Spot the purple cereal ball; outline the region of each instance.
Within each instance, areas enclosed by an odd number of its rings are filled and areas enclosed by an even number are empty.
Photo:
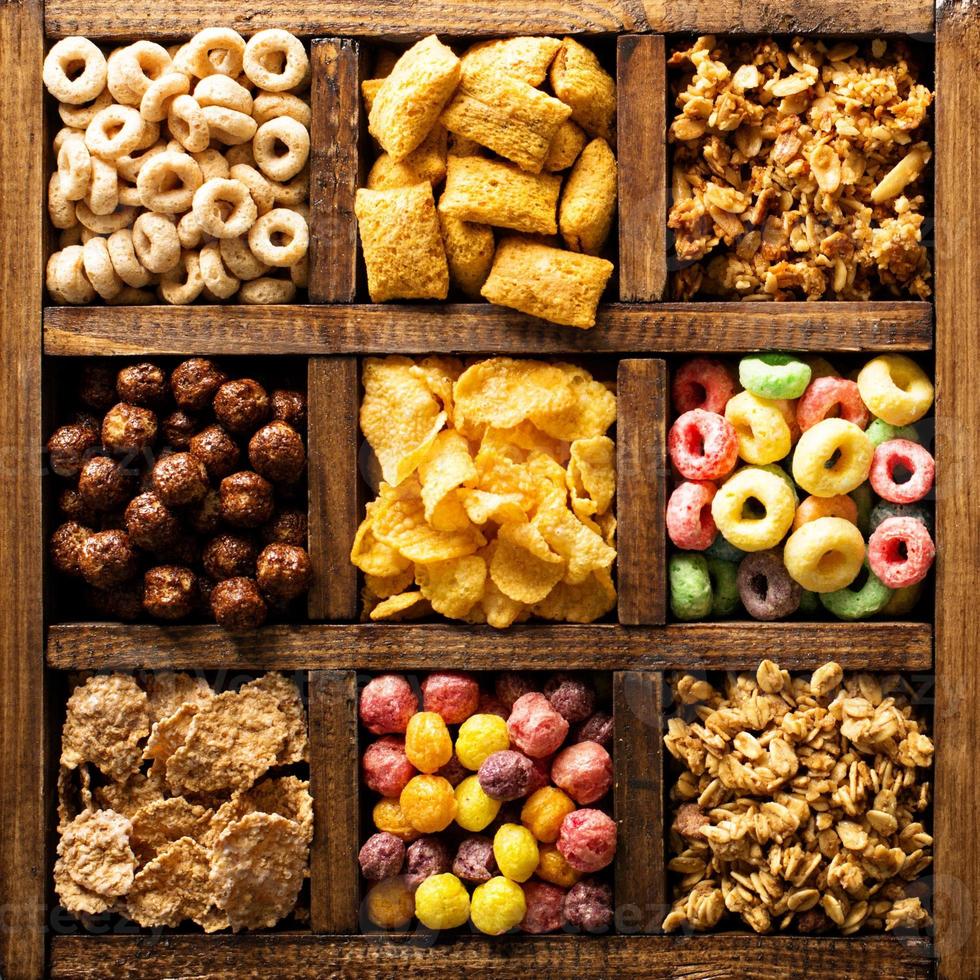
[[[498,869],[494,855],[492,842],[489,838],[479,835],[472,835],[463,839],[459,846],[452,867],[452,873],[462,880],[475,883],[481,883],[487,881],[497,873]]]
[[[588,741],[594,741],[608,750],[613,738],[613,720],[611,715],[602,711],[598,711],[577,726],[573,730],[570,740],[573,743]]]
[[[533,763],[527,756],[512,750],[503,750],[493,753],[487,757],[480,767],[478,777],[482,790],[493,799],[503,801],[513,800],[526,796],[535,780]]]
[[[496,695],[481,691],[476,713],[496,715],[502,718],[506,721],[509,715],[509,711],[499,699]]]
[[[405,845],[399,838],[389,832],[380,832],[372,835],[359,850],[358,859],[363,876],[369,880],[375,881],[395,876],[400,873],[405,857]]]
[[[801,587],[790,576],[779,554],[770,550],[747,555],[740,563],[737,575],[737,582],[740,598],[747,612],[755,619],[765,621],[777,620],[790,615],[798,609],[802,594]]]
[[[516,672],[504,672],[497,676],[495,683],[495,694],[508,712],[513,708],[513,704],[519,697],[536,690],[536,686],[527,675]]]
[[[571,887],[564,899],[564,917],[567,923],[585,931],[594,933],[606,931],[613,920],[612,891],[608,885],[593,878],[584,878]]]
[[[521,931],[532,934],[541,934],[556,931],[561,928],[563,921],[563,906],[565,898],[565,890],[552,884],[532,880],[526,882],[521,886],[524,893],[526,908],[525,916],[519,925]]]
[[[409,845],[406,852],[407,860],[406,882],[413,892],[428,877],[449,872],[452,858],[445,844],[435,836],[424,836]]]
[[[454,788],[467,777],[472,773],[461,764],[455,752],[449,761],[434,774],[446,779]]]
[[[556,674],[544,685],[544,693],[555,710],[569,722],[583,721],[591,715],[594,709],[595,695],[591,687],[579,679],[567,674]]]

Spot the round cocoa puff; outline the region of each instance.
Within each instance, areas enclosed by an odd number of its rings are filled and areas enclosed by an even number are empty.
[[[48,451],[51,470],[58,476],[68,478],[77,476],[80,472],[87,456],[99,443],[99,432],[79,423],[59,427],[50,436],[46,445]]]
[[[445,844],[437,836],[423,836],[409,845],[406,852],[407,865],[406,882],[413,892],[427,877],[448,872],[453,858]]]
[[[202,561],[205,570],[210,577],[216,581],[239,577],[252,577],[255,573],[257,548],[251,540],[243,536],[228,534],[223,534],[211,539],[203,550]]]
[[[53,566],[59,572],[66,575],[81,576],[80,563],[81,552],[85,542],[92,533],[90,529],[76,522],[70,521],[58,527],[52,535],[49,544],[49,551]]]
[[[118,399],[115,386],[115,373],[108,365],[98,364],[86,364],[82,368],[78,391],[79,396],[86,405],[99,412],[104,412]]]
[[[588,877],[581,880],[573,885],[565,896],[564,907],[564,918],[568,924],[588,932],[603,932],[608,929],[613,919],[612,890],[608,885],[594,878]]]
[[[280,602],[288,602],[307,591],[312,581],[312,567],[308,554],[304,548],[291,545],[274,543],[266,546],[259,555],[256,564],[256,577],[260,590],[268,599]]]
[[[85,587],[84,601],[94,614],[102,616],[106,619],[130,623],[139,621],[145,615],[142,603],[143,591],[142,579],[138,578],[107,589]]]
[[[58,500],[58,506],[60,511],[68,520],[75,521],[89,527],[97,521],[97,511],[86,503],[77,489],[68,487],[61,491]]]
[[[215,424],[208,426],[192,437],[189,446],[190,453],[204,464],[212,478],[220,479],[234,472],[238,465],[241,453],[237,444],[221,425]]]
[[[98,436],[101,431],[101,423],[99,418],[91,412],[85,411],[78,411],[73,414],[72,424],[80,425],[91,431]]]
[[[405,857],[405,846],[402,840],[388,832],[378,832],[369,837],[359,851],[358,859],[362,874],[366,879],[374,881],[396,876],[400,873]]]
[[[270,407],[268,394],[258,382],[252,379],[245,378],[226,382],[220,386],[213,399],[213,407],[218,420],[230,431],[236,433],[249,433],[258,428],[268,417]]]
[[[266,544],[276,543],[289,544],[301,547],[307,547],[308,521],[306,511],[298,508],[287,508],[275,515],[261,530],[262,541]]]
[[[175,401],[180,408],[190,412],[199,412],[208,407],[215,393],[228,377],[208,359],[200,358],[193,358],[179,364],[171,374],[170,387]]]
[[[151,406],[163,401],[168,391],[165,372],[155,364],[144,362],[122,368],[116,378],[116,390],[121,401],[142,406]]]
[[[307,400],[305,394],[297,390],[283,389],[277,389],[272,392],[270,401],[272,418],[276,420],[284,421],[297,430],[305,429],[307,421]]]
[[[103,421],[101,433],[103,445],[113,452],[120,454],[140,452],[155,441],[157,433],[157,418],[154,412],[143,407],[122,402],[112,407],[107,413]]]
[[[273,490],[271,484],[257,473],[242,471],[223,478],[220,487],[220,502],[222,516],[225,521],[233,526],[249,528],[255,528],[267,522],[273,514]]]
[[[95,456],[86,461],[79,475],[78,491],[86,505],[100,511],[109,511],[124,505],[132,494],[134,481],[115,460],[105,456]]]
[[[212,535],[220,528],[222,520],[219,490],[210,487],[202,500],[186,509],[185,516],[192,529],[200,535]]]
[[[181,527],[178,520],[155,492],[147,492],[134,497],[127,506],[124,515],[125,527],[132,543],[141,548],[151,551],[160,551],[170,546],[175,538],[181,534]]]
[[[249,459],[254,470],[272,482],[283,483],[295,483],[301,476],[306,464],[306,455],[303,441],[298,432],[284,421],[274,421],[259,429],[250,440],[248,448]]]
[[[543,692],[555,710],[569,722],[579,722],[589,717],[594,710],[595,696],[591,687],[582,680],[568,674],[560,673],[555,675],[546,682]]]
[[[534,777],[534,767],[532,762],[527,756],[512,750],[503,750],[493,753],[484,760],[478,771],[478,780],[485,794],[495,800],[508,801],[522,798],[530,791]]]
[[[227,629],[234,631],[243,631],[257,628],[263,624],[267,615],[267,607],[255,582],[251,578],[240,577],[225,580],[216,584],[210,594],[210,607],[217,623]]]
[[[144,576],[144,585],[143,606],[150,615],[156,618],[166,620],[178,620],[186,617],[194,611],[199,596],[196,577],[189,568],[178,566],[166,565],[149,569]]]
[[[204,499],[209,485],[207,472],[203,464],[189,453],[175,453],[157,460],[153,468],[153,486],[160,498],[167,506],[176,507],[189,505]]]
[[[182,410],[178,409],[165,417],[161,424],[161,430],[166,444],[177,449],[188,450],[192,438],[199,428],[199,420],[193,415]]]
[[[481,835],[472,835],[463,839],[459,845],[451,871],[461,880],[477,883],[487,881],[496,874],[498,870],[491,840]]]
[[[88,583],[98,588],[108,589],[132,578],[136,570],[136,556],[127,534],[120,530],[107,530],[94,533],[88,536],[81,547],[78,564],[81,574]]]

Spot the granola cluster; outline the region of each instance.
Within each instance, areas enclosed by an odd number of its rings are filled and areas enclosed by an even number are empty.
[[[665,745],[684,768],[671,790],[674,819],[670,835],[669,870],[674,873],[673,906],[663,922],[663,930],[712,930],[729,911],[759,933],[791,929],[807,934],[835,930],[842,933],[927,927],[931,921],[913,882],[932,862],[931,839],[919,817],[929,804],[930,785],[919,772],[932,764],[933,744],[911,704],[907,686],[897,677],[861,673],[845,676],[837,663],[824,664],[809,678],[793,677],[770,661],[762,661],[756,674],[729,675],[723,692],[693,675],[675,676],[671,682],[679,715],[670,719]]]
[[[674,234],[677,269],[671,282],[675,298],[686,301],[699,293],[723,299],[772,300],[817,299],[866,300],[875,296],[929,298],[931,273],[928,251],[922,242],[924,172],[932,153],[927,138],[927,115],[934,94],[921,82],[908,45],[900,41],[840,42],[829,47],[824,42],[797,38],[788,44],[773,39],[720,41],[703,35],[692,46],[674,51],[668,63],[674,73],[672,92],[678,112],[671,125],[673,202],[668,223]]]

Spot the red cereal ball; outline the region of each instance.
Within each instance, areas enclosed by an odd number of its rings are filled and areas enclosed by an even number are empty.
[[[581,805],[593,803],[604,797],[611,787],[613,779],[613,771],[611,759],[605,748],[595,742],[584,741],[572,745],[562,751],[556,756],[551,768],[551,777],[553,782]]]
[[[551,780],[550,770],[554,755],[552,754],[541,758],[531,759],[533,769],[527,795],[531,795],[539,789],[550,784]]]
[[[533,692],[523,695],[515,701],[507,722],[507,728],[512,744],[532,758],[540,758],[556,751],[563,743],[568,733],[569,726],[568,721],[557,712],[544,694]]]
[[[880,444],[875,450],[870,471],[869,479],[873,489],[880,497],[891,503],[910,504],[922,500],[932,489],[935,478],[935,462],[931,454],[922,446],[909,440],[895,439]]]
[[[608,749],[612,741],[613,729],[613,721],[612,716],[605,712],[599,711],[574,728],[569,739],[573,743],[589,741],[593,741]]]
[[[615,856],[617,839],[616,821],[600,810],[586,808],[570,812],[562,822],[556,847],[571,867],[581,872],[595,872],[609,865]]]
[[[481,691],[477,708],[476,714],[487,714],[496,715],[506,720],[509,715],[509,710],[496,695]]]
[[[518,672],[511,671],[502,673],[495,680],[495,693],[509,714],[515,702],[523,695],[536,690],[536,686],[529,676]]]
[[[451,870],[461,880],[477,883],[487,881],[498,873],[492,841],[483,835],[472,835],[463,839],[459,845]]]
[[[736,392],[736,383],[733,375],[723,363],[715,359],[699,357],[687,361],[681,365],[674,375],[671,387],[671,395],[674,408],[677,413],[681,414],[698,409],[723,415],[726,404]]]
[[[585,878],[571,886],[565,897],[563,912],[565,920],[568,924],[590,933],[599,933],[607,931],[613,919],[612,891],[609,885],[594,878]]]
[[[872,534],[868,543],[868,560],[871,570],[887,588],[898,589],[914,585],[922,581],[929,572],[935,557],[935,547],[929,531],[921,521],[910,517],[891,517],[882,522]]]
[[[394,835],[387,832],[378,832],[369,837],[359,851],[358,859],[362,874],[366,879],[374,881],[396,876],[400,873],[405,857],[405,843]]]
[[[563,673],[553,675],[546,683],[543,691],[553,708],[570,723],[581,721],[588,717],[594,709],[595,693],[589,684],[577,677]]]
[[[671,460],[685,479],[699,481],[719,479],[729,474],[735,466],[738,458],[738,439],[736,431],[731,422],[723,416],[700,409],[695,409],[681,415],[672,426],[667,440]]]
[[[378,735],[404,733],[412,715],[418,711],[418,698],[405,678],[394,674],[378,675],[368,682],[361,693],[359,707],[359,714],[362,724],[371,732]]]
[[[447,725],[460,724],[477,711],[480,693],[477,681],[470,675],[460,672],[447,671],[429,674],[421,685],[423,700],[423,710],[439,713]]]
[[[851,422],[863,430],[870,424],[871,416],[860,395],[857,384],[853,381],[837,377],[819,377],[810,383],[796,404],[796,421],[801,431],[806,431],[826,418],[839,417]]]
[[[521,798],[533,791],[532,787],[537,781],[534,764],[525,754],[512,750],[502,750],[493,753],[484,760],[478,771],[478,780],[484,793],[492,799],[502,801],[508,801]]]
[[[519,927],[523,932],[534,934],[553,932],[561,928],[563,921],[563,909],[565,898],[565,891],[557,886],[533,880],[521,884],[524,893],[526,908],[524,919],[520,922]]]
[[[689,551],[703,551],[711,545],[718,533],[711,511],[711,503],[717,492],[717,486],[709,481],[694,482],[687,481],[680,484],[671,494],[666,511],[666,524],[669,537],[678,548]]]
[[[361,762],[364,781],[368,788],[386,797],[393,798],[398,796],[417,771],[408,760],[405,753],[404,738],[397,736],[385,736],[372,743],[363,753]]]

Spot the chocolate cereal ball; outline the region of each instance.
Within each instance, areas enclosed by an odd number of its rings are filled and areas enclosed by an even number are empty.
[[[200,412],[209,406],[216,392],[226,379],[226,375],[209,360],[202,358],[193,358],[179,364],[171,374],[170,385],[174,399],[180,408],[190,412]]]
[[[282,421],[299,430],[304,430],[307,420],[307,400],[305,394],[295,390],[277,389],[272,392],[271,399],[271,411],[273,419]]]
[[[257,628],[263,624],[267,615],[267,608],[256,584],[252,579],[241,577],[224,580],[216,584],[210,594],[210,607],[217,623],[228,630],[241,631]]]
[[[248,447],[249,459],[254,470],[270,481],[281,483],[292,483],[298,481],[306,465],[306,455],[302,439],[296,430],[283,421],[274,421],[260,428],[251,439]]]
[[[296,546],[284,544],[270,544],[264,548],[258,557],[256,565],[256,578],[260,589],[267,598],[281,602],[288,602],[307,591],[312,580],[312,569],[309,557],[305,549]]]
[[[191,440],[198,429],[199,423],[195,416],[179,409],[165,416],[161,424],[163,436],[167,444],[177,449],[185,450],[189,448]]]
[[[211,487],[207,492],[202,500],[188,508],[186,512],[186,518],[193,530],[202,535],[212,535],[219,529],[222,520],[219,491]]]
[[[362,874],[366,879],[375,881],[398,875],[401,871],[405,856],[405,846],[402,840],[389,832],[378,832],[369,837],[359,851],[358,858]]]
[[[107,589],[87,587],[84,593],[84,601],[95,613],[109,620],[116,620],[124,622],[135,622],[143,618],[144,612],[142,603],[143,595],[143,580],[138,578]]]
[[[160,551],[170,546],[175,538],[181,534],[181,527],[178,520],[155,492],[147,492],[134,497],[127,506],[124,515],[125,528],[131,540],[136,546],[151,551]]]
[[[176,453],[157,460],[152,472],[153,486],[160,498],[166,505],[174,507],[189,505],[199,501],[206,495],[208,488],[208,476],[204,465],[189,453]]]
[[[534,781],[534,767],[532,762],[527,756],[512,750],[501,750],[493,753],[485,759],[478,771],[478,780],[485,794],[495,800],[506,801],[518,799],[528,794]]]
[[[198,599],[196,576],[186,567],[166,565],[149,569],[144,576],[144,585],[143,606],[150,615],[158,619],[175,620],[185,618],[193,612]]]
[[[212,478],[221,479],[235,471],[238,465],[240,457],[239,447],[224,428],[220,425],[215,424],[206,427],[190,439],[189,448],[192,455],[204,464]]]
[[[99,445],[99,433],[88,426],[80,423],[76,423],[59,427],[50,436],[46,445],[49,455],[51,469],[58,476],[68,478],[78,475],[81,470],[87,456],[93,448]]]
[[[202,559],[205,570],[210,577],[216,581],[239,577],[252,577],[255,573],[257,550],[255,544],[246,537],[229,534],[222,534],[212,539],[203,550]]]
[[[132,492],[133,480],[114,459],[104,456],[96,456],[86,461],[82,468],[79,476],[78,491],[86,505],[98,511],[109,511],[122,506],[128,501]]]
[[[99,364],[85,364],[82,369],[78,392],[82,401],[91,408],[100,412],[106,411],[117,399],[114,371],[107,366]]]
[[[79,569],[86,582],[98,588],[109,589],[133,577],[136,570],[136,556],[127,534],[120,530],[107,530],[91,534],[82,545],[78,562]]]
[[[589,717],[594,709],[595,697],[592,688],[583,681],[568,674],[556,674],[546,682],[543,691],[554,709],[569,722],[579,722]]]
[[[77,489],[68,487],[59,494],[58,503],[59,510],[68,520],[75,521],[87,526],[93,525],[97,519],[97,511],[86,503]]]
[[[481,835],[471,835],[460,842],[452,868],[452,873],[462,880],[480,884],[496,875],[498,871],[491,840]]]
[[[168,391],[165,372],[158,366],[147,362],[121,368],[116,378],[116,390],[120,399],[125,402],[143,406],[151,406],[163,401]]]
[[[101,434],[103,444],[110,450],[119,454],[139,452],[153,443],[157,434],[157,418],[154,412],[143,407],[122,402],[117,404],[108,411],[103,421]]]
[[[77,576],[81,575],[80,562],[81,552],[85,542],[92,533],[90,529],[76,522],[70,521],[58,527],[51,537],[49,545],[49,551],[54,568],[59,572],[66,575]]]
[[[301,547],[307,547],[308,520],[306,511],[296,508],[289,508],[279,512],[261,530],[262,542],[267,544],[276,543],[289,544]]]
[[[269,397],[265,390],[258,382],[248,378],[224,382],[216,392],[213,402],[213,407],[218,420],[230,431],[236,433],[252,432],[266,420],[270,411]]]
[[[222,517],[228,523],[236,527],[254,528],[266,523],[272,515],[274,503],[272,485],[257,473],[243,471],[231,475],[223,479],[220,486],[220,501]]]

